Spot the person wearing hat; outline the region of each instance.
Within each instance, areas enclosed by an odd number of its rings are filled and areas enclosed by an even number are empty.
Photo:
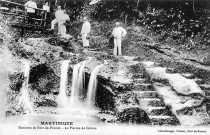
[[[121,27],[119,22],[116,22],[116,26],[113,30],[112,35],[114,38],[114,55],[117,55],[117,51],[119,56],[120,55],[122,55],[121,48],[121,42],[123,37],[127,34],[126,30],[122,27]]]
[[[83,43],[83,47],[86,48],[87,47],[88,49],[89,45],[89,39],[88,39],[91,28],[91,26],[89,22],[88,23],[88,18],[86,17],[83,18],[83,23],[81,31],[82,39]]]

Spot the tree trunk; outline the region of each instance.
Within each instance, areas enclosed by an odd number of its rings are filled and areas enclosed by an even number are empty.
[[[129,15],[125,14],[125,26],[127,26],[127,16]]]
[[[137,1],[137,5],[136,9],[138,9],[139,1],[140,0]]]
[[[194,7],[195,0],[193,0],[193,11],[195,15],[195,5]]]

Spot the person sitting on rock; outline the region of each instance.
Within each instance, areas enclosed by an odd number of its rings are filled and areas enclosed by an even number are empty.
[[[61,6],[58,6],[58,9],[55,13],[55,18],[51,23],[51,30],[54,30],[55,24],[58,24],[58,34],[62,33],[61,32],[61,30],[62,26],[61,26],[63,15],[64,17],[64,13],[62,9],[61,11]]]
[[[122,37],[123,37],[127,34],[126,30],[122,27],[121,27],[119,22],[116,22],[116,26],[113,30],[112,35],[114,38],[114,55],[117,55],[117,51],[118,51],[118,55],[122,55],[121,49],[121,45]]]
[[[61,20],[61,31],[60,32],[61,36],[67,35],[66,34],[66,26],[65,25],[66,21],[69,21],[70,20],[69,16],[66,11],[65,9],[64,12],[64,13]]]
[[[84,22],[82,26],[81,33],[82,37],[83,45],[84,48],[88,48],[89,46],[89,39],[88,39],[91,28],[91,26],[89,22],[88,23],[88,19],[89,18],[85,17],[83,18],[83,22]]]

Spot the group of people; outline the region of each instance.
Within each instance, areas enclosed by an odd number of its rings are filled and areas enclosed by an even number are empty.
[[[70,20],[69,16],[66,12],[66,10],[62,10],[61,7],[62,6],[57,6],[57,10],[55,13],[55,20],[54,18],[51,22],[51,30],[54,31],[56,23],[57,25],[58,23],[58,35],[63,36],[67,35],[66,32],[67,31],[66,28],[65,23]],[[114,50],[113,54],[116,55],[122,55],[121,46],[122,38],[127,34],[126,30],[122,27],[121,27],[119,22],[116,22],[116,25],[112,32],[111,36],[115,37],[114,38]],[[89,41],[90,37],[91,25],[89,21],[87,16],[86,15],[83,19],[83,22],[81,31],[80,35],[81,34],[83,45],[84,48],[89,48]],[[29,19],[28,23],[32,23],[33,19],[35,15],[35,10],[37,7],[36,2],[35,4],[34,0],[30,0],[26,3],[25,4],[25,8],[26,8]],[[46,11],[48,14],[45,15],[49,16],[50,10],[49,4],[50,3],[46,2],[45,3],[43,6],[43,11]]]
[[[63,36],[66,35],[66,27],[65,25],[66,21],[70,20],[69,16],[66,12],[65,10],[61,10],[61,6],[58,6],[57,11],[55,13],[55,18],[56,19],[52,20],[51,25],[51,29],[54,30],[55,23],[56,24],[58,24],[58,34]],[[28,0],[30,1],[26,2],[24,6],[25,6],[27,13],[28,19],[28,23],[30,24],[34,24],[34,21],[36,17],[36,13],[37,5],[35,1],[33,0]],[[48,2],[46,1],[43,6],[41,11],[42,19],[46,18],[45,19],[45,25],[47,21],[47,23],[48,23],[50,19],[49,20],[50,12],[50,7]],[[43,19],[42,24],[44,21]]]
[[[66,29],[65,22],[69,20],[69,16],[66,12],[66,11],[61,9],[61,6],[58,6],[58,8],[56,12],[55,13],[55,18],[51,23],[51,29],[54,30],[55,26],[55,24],[58,24],[58,35],[64,36],[65,34],[66,36]],[[116,55],[122,55],[121,46],[122,38],[127,34],[126,30],[122,27],[121,27],[119,22],[116,22],[116,25],[112,32],[111,36],[115,37],[114,38],[114,50],[113,54]],[[89,21],[87,16],[86,16],[84,17],[83,18],[83,22],[80,34],[82,39],[84,49],[90,48],[89,47],[89,42],[91,29],[91,25]]]
[[[36,2],[34,0],[31,0],[27,1],[24,5],[27,13],[28,19],[28,23],[30,24],[34,24],[35,21],[33,20],[37,17],[36,14],[37,5]],[[38,9],[42,11],[41,12],[42,19],[46,21],[46,23],[49,19],[50,13],[50,7],[48,2],[46,1],[43,5],[42,9]],[[42,22],[43,24],[43,21]]]

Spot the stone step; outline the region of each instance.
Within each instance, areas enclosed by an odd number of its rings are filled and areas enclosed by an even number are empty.
[[[135,74],[131,77],[135,79],[136,78],[144,78],[146,77],[142,74]]]
[[[206,90],[204,90],[206,96],[210,96],[210,91]]]
[[[147,79],[143,78],[137,78],[133,80],[133,83],[138,84],[146,83],[150,83],[151,82]]]
[[[136,65],[140,63],[139,61],[128,61],[130,62],[126,63],[126,65],[131,66]]]
[[[143,84],[134,84],[133,89],[133,91],[155,91],[152,85],[148,83],[149,84],[145,83],[141,83]]]
[[[179,125],[179,123],[178,119],[172,116],[170,116],[164,115],[166,116],[149,116],[150,120],[150,121],[152,124],[153,125]]]
[[[199,87],[203,90],[209,90],[210,92],[210,85],[208,84],[200,84]]]
[[[193,79],[189,79],[195,82],[200,85],[205,84],[205,81],[201,79],[195,78]]]
[[[130,61],[132,61],[136,58],[138,57],[125,56],[123,56],[124,59]]]
[[[173,115],[172,112],[165,107],[149,107],[145,108],[145,109],[148,114],[148,115],[152,116],[156,116],[154,115],[159,116],[164,116],[162,115],[172,116]]]
[[[121,104],[116,107],[119,112],[121,112],[126,109],[133,108],[139,108],[139,105],[134,104],[136,105],[132,104]]]
[[[166,68],[166,73],[171,73],[172,74],[177,73],[176,69],[174,68]]]
[[[143,83],[147,80],[144,78],[137,78],[139,79],[134,79],[133,82],[136,83]]]
[[[185,73],[181,74],[182,76],[188,79],[194,79],[195,77],[195,75],[190,73]]]
[[[145,108],[146,107],[164,107],[165,106],[163,102],[164,101],[162,101],[158,98],[142,98],[137,100],[139,100],[140,107],[141,106]]]
[[[141,63],[143,64],[143,65],[148,68],[150,67],[154,67],[155,65],[155,63],[151,61],[146,61]]]
[[[159,94],[155,91],[133,91],[133,95],[134,93],[137,97],[138,98],[158,98],[159,96]]]

